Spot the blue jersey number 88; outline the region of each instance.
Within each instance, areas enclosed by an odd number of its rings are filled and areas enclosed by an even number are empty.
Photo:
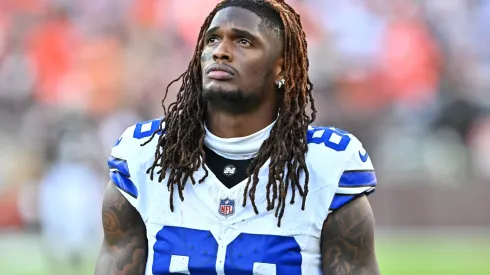
[[[241,233],[226,247],[226,254],[224,262],[224,273],[238,275],[254,275],[254,264],[261,263],[275,265],[276,270],[276,274],[301,275],[301,266],[302,262],[301,249],[294,237],[284,236],[265,235]],[[210,231],[185,228],[181,227],[166,226],[156,234],[156,242],[154,246],[154,256],[152,268],[152,273],[156,275],[179,274],[183,273],[175,273],[170,271],[172,256],[184,256],[188,257],[188,264],[187,269],[191,275],[217,275],[216,266],[219,245]]]
[[[307,131],[307,143],[322,144],[326,146],[326,147],[338,152],[345,151],[351,140],[349,133],[343,130],[337,128],[327,127],[316,127]],[[317,135],[314,133],[319,133],[322,135]]]
[[[151,136],[155,131],[157,131],[160,125],[161,121],[157,119],[156,120],[152,120],[144,122],[137,123],[134,130],[133,134],[133,138],[140,139],[146,138]]]

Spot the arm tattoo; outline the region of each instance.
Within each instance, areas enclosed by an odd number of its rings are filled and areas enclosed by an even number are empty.
[[[366,197],[363,196],[356,199],[347,205],[329,215],[323,226],[321,240],[322,263],[323,275],[345,275],[349,274],[364,275],[375,275],[380,274],[375,254],[374,245],[374,218],[372,210]]]
[[[102,214],[104,233],[104,240],[98,261],[95,274],[98,275],[142,275],[145,271],[148,249],[145,226],[139,213],[116,188],[112,183],[110,183],[104,198]]]

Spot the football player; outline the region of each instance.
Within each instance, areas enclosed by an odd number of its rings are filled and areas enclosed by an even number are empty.
[[[201,29],[195,51],[188,68],[177,80],[183,81],[176,99],[164,112],[163,119],[138,123],[128,128],[117,142],[108,161],[111,181],[107,188],[102,211],[105,235],[95,274],[284,274],[288,275],[343,274],[379,274],[374,245],[374,217],[366,196],[374,191],[377,182],[369,156],[355,136],[336,128],[311,126],[316,112],[312,92],[313,86],[308,77],[307,43],[298,14],[282,0],[226,0],[219,3],[206,19]]]

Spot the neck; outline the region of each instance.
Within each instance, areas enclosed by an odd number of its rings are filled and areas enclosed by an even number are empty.
[[[208,107],[206,122],[208,128],[211,133],[218,137],[225,138],[231,138],[248,136],[265,128],[273,122],[277,117],[277,106],[269,106],[264,104],[263,106],[251,113],[241,114],[231,114],[217,109],[210,105]]]

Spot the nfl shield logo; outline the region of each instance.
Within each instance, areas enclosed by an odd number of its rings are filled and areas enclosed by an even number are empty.
[[[226,199],[221,199],[220,201],[219,210],[219,214],[226,217],[230,216],[234,214],[235,201],[234,200]]]

